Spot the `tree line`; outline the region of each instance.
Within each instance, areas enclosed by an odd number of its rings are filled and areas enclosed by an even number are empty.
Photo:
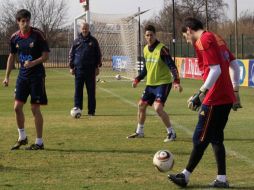
[[[30,11],[32,16],[31,21],[31,25],[38,28],[43,31],[47,40],[48,40],[50,46],[59,46],[63,45],[64,41],[66,41],[66,33],[68,28],[67,23],[67,18],[68,8],[66,0],[18,0],[14,1],[5,1],[0,4],[1,17],[0,18],[0,25],[1,29],[0,36],[3,41],[8,40],[13,33],[18,30],[18,28],[15,17],[15,13],[20,9],[24,8]]]

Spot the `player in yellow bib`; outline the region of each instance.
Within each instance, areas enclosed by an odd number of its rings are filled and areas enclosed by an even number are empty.
[[[147,76],[146,87],[139,103],[138,104],[138,124],[135,133],[128,136],[127,138],[140,138],[144,137],[144,125],[146,117],[146,110],[148,105],[153,106],[156,112],[163,122],[167,130],[167,136],[164,142],[168,142],[176,140],[176,134],[173,128],[168,115],[164,110],[164,105],[166,101],[172,86],[172,81],[171,72],[173,76],[173,87],[180,92],[183,90],[180,84],[180,80],[178,71],[176,66],[169,53],[168,48],[157,40],[155,27],[151,25],[147,25],[145,28],[145,37],[147,44],[144,49],[143,54],[144,52],[145,63],[144,67],[142,71],[134,80],[132,84],[133,87],[136,88],[139,82]]]

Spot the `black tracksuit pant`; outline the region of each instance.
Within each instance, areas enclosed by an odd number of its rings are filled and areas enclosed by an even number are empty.
[[[77,107],[83,110],[83,93],[84,85],[86,85],[87,94],[88,98],[88,114],[95,114],[96,104],[96,96],[95,98],[96,92],[96,83],[95,68],[91,69],[85,69],[81,71],[77,70],[75,73],[75,88],[74,103],[74,107]]]
[[[193,138],[193,149],[190,157],[189,162],[186,168],[189,172],[193,172],[193,171],[201,160],[204,153],[209,144],[211,143],[213,148],[217,164],[218,175],[226,175],[226,154],[224,145],[223,140],[224,142],[224,129],[227,123],[229,114],[232,106],[232,104],[227,104],[223,105],[213,106],[202,105],[201,109],[199,113],[199,120],[194,133]]]

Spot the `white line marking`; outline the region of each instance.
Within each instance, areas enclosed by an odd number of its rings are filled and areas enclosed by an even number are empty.
[[[228,148],[227,149],[227,154],[231,156],[235,157],[243,161],[244,161],[249,164],[253,167],[254,167],[254,161],[248,157],[241,154],[235,151]],[[111,91],[102,87],[99,87],[97,88],[115,97],[120,99],[122,101],[134,107],[137,107],[137,104],[123,97],[118,95]],[[190,136],[192,136],[193,132],[189,129],[171,120],[175,127],[180,129]],[[149,109],[147,113],[153,115],[158,115],[155,112],[155,111],[150,110]],[[69,72],[63,72],[55,70],[54,71],[59,73],[63,73],[71,77],[74,77],[71,75],[67,73]]]

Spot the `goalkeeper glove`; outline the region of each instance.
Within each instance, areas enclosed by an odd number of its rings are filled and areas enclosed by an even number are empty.
[[[203,90],[200,89],[198,93],[195,94],[191,97],[190,98],[187,102],[188,104],[188,108],[192,110],[193,111],[199,111],[200,108],[203,101],[208,90],[205,89]]]

